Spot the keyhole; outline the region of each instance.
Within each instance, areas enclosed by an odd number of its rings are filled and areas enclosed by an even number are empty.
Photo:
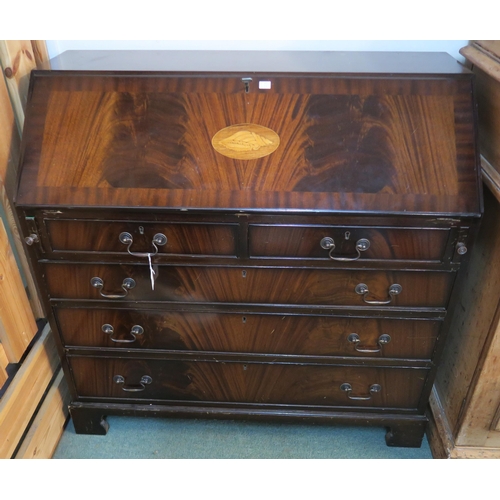
[[[348,231],[346,231],[345,234],[345,240],[349,240],[350,236],[351,233]]]
[[[245,323],[246,323],[247,319],[244,315],[242,318],[242,322]]]
[[[247,370],[247,364],[244,364],[243,366],[243,370]]]
[[[246,270],[243,270],[242,273],[242,277],[245,278],[246,278],[247,274]]]
[[[252,78],[242,78],[242,82],[244,83],[245,89],[245,93],[249,93],[250,85],[251,80],[252,82]]]
[[[139,227],[139,232],[142,236],[144,233],[144,227],[140,226]]]

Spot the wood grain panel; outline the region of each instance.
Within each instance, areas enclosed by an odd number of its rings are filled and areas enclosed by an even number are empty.
[[[19,131],[23,131],[24,121],[24,111],[28,96],[28,89],[30,78],[30,71],[36,68],[36,60],[33,52],[33,48],[30,40],[2,40],[0,43],[0,57],[3,66],[7,84],[18,124]]]
[[[496,312],[494,321],[488,334],[491,339],[487,352],[482,352],[482,358],[474,375],[468,399],[468,407],[464,414],[460,432],[456,436],[456,444],[461,446],[500,447],[500,427],[498,422],[500,413],[500,365],[500,307]]]
[[[368,250],[361,252],[360,260],[430,260],[439,261],[443,259],[449,234],[449,229],[441,230],[386,228],[354,227],[319,227],[264,225],[249,225],[249,247],[251,256],[260,257],[286,257],[315,258],[329,259],[330,250],[321,248],[321,240],[326,237],[333,238],[336,248],[330,253],[335,258],[353,258],[357,257],[356,242],[361,239],[368,239],[370,243]]]
[[[5,351],[1,343],[0,344],[0,389],[2,388],[4,384],[8,379],[8,374],[6,370],[6,368],[9,363],[9,361],[5,353]]]
[[[479,127],[479,140],[481,153],[496,170],[500,172],[500,81],[496,80],[479,68],[475,68],[477,92],[478,112],[479,119],[478,123]]]
[[[69,416],[68,406],[70,402],[70,393],[65,379],[61,368],[60,369],[48,391],[48,392],[28,432],[15,456],[16,459],[47,459],[52,457],[61,437],[66,423]]]
[[[452,431],[457,433],[460,428],[465,404],[473,394],[469,390],[474,378],[474,374],[482,356],[483,350],[497,310],[500,285],[500,268],[495,264],[500,257],[498,249],[500,248],[500,206],[489,191],[485,189],[485,215],[468,268],[465,271],[464,281],[466,285],[462,290],[459,305],[455,310],[450,327],[451,334],[442,361],[436,376],[436,386]],[[478,406],[472,406],[472,413],[478,411]]]
[[[50,67],[50,63],[49,59],[50,59],[48,51],[46,44],[44,40],[31,40],[31,44],[37,67],[38,68],[45,68]]]
[[[473,124],[473,107],[467,100],[461,101],[462,119],[457,121],[454,110],[458,106],[454,95],[404,93],[395,89],[367,94],[357,92],[361,80],[332,79],[332,85],[346,85],[335,94],[288,93],[274,90],[270,93],[236,91],[227,93],[206,90],[210,77],[193,78],[191,91],[160,91],[164,86],[186,81],[179,78],[149,78],[143,91],[134,90],[134,77],[119,76],[112,78],[113,88],[105,90],[109,76],[80,77],[78,85],[69,78],[63,82],[57,77],[36,79],[31,104],[37,133],[28,133],[19,202],[23,204],[161,206],[206,207],[208,203],[219,208],[289,208],[285,195],[297,194],[296,208],[316,209],[323,193],[354,193],[361,197],[363,209],[380,211],[379,196],[405,197],[406,211],[424,211],[436,202],[435,197],[451,197],[456,205],[450,211],[476,211],[478,194],[469,171],[477,172],[474,146],[469,129],[456,128],[460,124]],[[278,149],[269,156],[250,160],[231,159],[216,152],[211,142],[214,135],[225,127],[242,123],[251,123],[274,130],[281,140]],[[337,210],[356,210],[360,208],[347,197],[339,197]],[[157,189],[165,190],[162,205],[154,198]],[[414,195],[421,197],[425,204],[407,205]],[[89,187],[99,199],[89,198]],[[263,197],[266,193],[272,195],[273,203]],[[189,197],[179,200],[180,190]],[[364,85],[376,85],[368,78]],[[419,85],[432,85],[430,80]]]
[[[90,285],[92,277],[100,277],[104,283],[102,294],[125,294],[122,285],[124,279],[131,276],[136,282],[136,286],[128,291],[123,300],[195,302],[246,303],[304,305],[343,305],[375,307],[366,305],[362,296],[355,292],[355,287],[360,283],[365,283],[369,289],[367,300],[387,301],[389,288],[393,284],[401,284],[403,292],[392,299],[391,306],[414,307],[446,307],[455,276],[454,272],[398,272],[317,270],[301,269],[279,269],[184,267],[156,266],[156,287],[152,290],[149,266],[46,264],[44,268],[51,298],[86,299],[102,299],[100,291]]]
[[[122,349],[163,349],[179,351],[201,351],[334,356],[367,356],[430,359],[440,326],[440,321],[418,320],[340,318],[313,316],[294,316],[287,314],[262,315],[245,313],[239,314],[195,312],[162,312],[148,310],[55,308],[54,312],[65,346],[100,347]],[[351,333],[358,333],[360,341],[358,346],[347,339]],[[141,335],[131,335],[132,327],[140,325],[144,331]],[[390,343],[379,345],[381,335],[390,335]],[[103,331],[103,325],[111,325],[114,333],[108,334]],[[364,349],[380,352],[359,352]]]
[[[45,392],[47,387],[55,372],[59,362],[55,341],[48,325],[22,364],[13,381],[9,386],[0,403],[0,434],[3,438],[0,442],[0,458],[11,458],[31,419],[33,414]]]
[[[10,362],[15,363],[19,362],[29,344],[37,332],[38,328],[13,254],[2,220],[0,219],[0,332],[0,338]]]
[[[60,92],[51,95],[48,104],[38,184],[49,187],[89,187],[191,189],[326,192],[376,192],[457,195],[455,135],[454,130],[453,98],[443,96],[375,96],[365,99],[354,96],[322,96],[241,94],[152,94]],[[273,129],[280,137],[280,146],[272,156],[246,161],[231,159],[217,153],[212,146],[212,137],[229,124],[254,123]],[[50,168],[55,160],[62,165],[61,169]],[[288,168],[276,168],[277,163]],[[434,120],[426,120],[431,113]]]
[[[164,360],[145,360],[109,359],[85,357],[70,357],[70,363],[77,390],[80,397],[134,398],[179,401],[201,401],[276,404],[285,404],[289,407],[296,405],[410,408],[416,408],[428,372],[424,369],[401,369],[354,367],[300,366],[256,363],[204,362],[192,362]],[[369,389],[372,384],[381,384],[382,390],[366,400],[353,400],[339,387],[344,383],[352,384],[352,396],[370,397]],[[153,378],[151,383],[143,386],[144,390],[136,392],[127,392],[122,389],[141,389],[140,380],[145,375]],[[123,384],[114,383],[115,375],[121,375],[125,380]]]
[[[133,243],[130,247],[130,252],[147,252],[154,253],[155,249],[152,243],[155,234],[160,233],[167,237],[167,244],[158,247],[158,254],[180,255],[184,254],[202,256],[236,256],[236,235],[237,225],[221,224],[154,223],[126,221],[111,221],[45,220],[51,248],[47,251],[75,253],[85,252],[112,253],[127,253],[127,245],[122,243],[119,238],[121,232],[127,232],[133,237]]]
[[[9,93],[4,78],[0,78],[0,129],[2,136],[0,143],[0,180],[7,185],[11,184],[6,180],[9,175],[15,173],[19,159],[20,136],[16,127],[14,113],[11,104]]]
[[[43,310],[40,304],[37,291],[18,231],[17,222],[13,210],[12,200],[15,195],[17,172],[20,154],[20,136],[16,124],[10,96],[4,78],[0,78],[0,201],[5,214],[5,223],[9,230],[12,237],[11,241],[17,251],[18,262],[29,292],[29,299],[35,317],[40,318],[44,316]]]

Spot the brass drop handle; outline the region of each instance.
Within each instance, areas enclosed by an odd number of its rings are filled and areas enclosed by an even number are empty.
[[[384,301],[370,300],[365,299],[369,293],[368,285],[361,283],[355,286],[355,292],[358,294],[363,295],[364,302],[370,305],[386,305],[391,303],[393,298],[398,295],[402,292],[402,287],[398,284],[394,284],[390,286],[388,291],[389,299]]]
[[[336,247],[334,241],[331,237],[325,237],[321,240],[320,244],[322,248],[329,251],[329,257],[333,260],[345,262],[353,261],[357,260],[361,257],[361,253],[369,249],[370,245],[370,241],[366,238],[362,238],[357,241],[355,247],[357,254],[355,257],[348,257],[334,256],[332,252],[334,251]]]
[[[123,384],[122,390],[126,392],[140,392],[145,390],[147,385],[152,384],[152,378],[147,375],[142,376],[139,383],[139,386],[128,386],[124,385],[125,383],[125,378],[121,375],[114,375],[113,381],[117,384]]]
[[[117,339],[113,338],[114,330],[113,326],[109,324],[103,324],[102,327],[102,331],[110,336],[110,341],[117,343],[132,343],[137,340],[136,335],[143,335],[144,331],[143,327],[139,325],[134,325],[131,329],[129,334],[133,337],[130,339]]]
[[[119,241],[127,246],[127,252],[131,255],[137,257],[144,257],[146,258],[157,254],[159,250],[158,251],[158,246],[164,246],[167,242],[167,238],[163,233],[158,233],[154,235],[152,241],[152,245],[154,248],[154,252],[134,252],[130,251],[130,248],[133,243],[133,238],[131,234],[127,232],[122,232],[119,236]]]
[[[388,344],[391,340],[390,335],[386,334],[382,334],[378,339],[378,348],[374,348],[362,347],[360,344],[360,336],[356,333],[351,333],[348,337],[348,341],[354,344],[355,351],[362,353],[374,353],[381,352],[384,345]]]
[[[343,383],[340,387],[341,390],[347,393],[347,397],[352,400],[365,401],[370,400],[374,394],[380,392],[382,388],[379,384],[374,384],[370,386],[369,391],[370,394],[367,396],[355,396],[351,395],[352,390],[352,386],[348,383]]]
[[[110,299],[119,299],[123,298],[127,296],[129,290],[135,287],[136,283],[132,278],[125,278],[121,286],[124,291],[124,294],[111,294],[103,293],[102,289],[104,286],[103,280],[99,277],[93,277],[90,282],[92,287],[99,289],[100,295],[105,298]]]

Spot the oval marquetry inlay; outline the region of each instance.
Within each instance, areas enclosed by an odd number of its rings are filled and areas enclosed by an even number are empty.
[[[278,147],[280,143],[280,139],[277,133],[266,127],[255,124],[250,123],[244,124],[232,125],[218,131],[212,139],[212,144],[215,150],[221,154],[230,158],[246,160],[260,158],[268,155],[274,152]]]

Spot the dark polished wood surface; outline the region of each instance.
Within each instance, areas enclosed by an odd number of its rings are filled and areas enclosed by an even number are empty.
[[[153,223],[121,221],[103,221],[50,220],[45,222],[50,241],[49,251],[58,252],[71,252],[72,256],[76,252],[94,252],[100,255],[107,253],[127,253],[127,249],[132,253],[155,253],[154,237],[157,233],[165,236],[167,241],[164,245],[156,245],[158,253],[172,255],[225,256],[236,256],[237,252],[236,245],[237,225],[223,224]],[[128,232],[132,238],[132,243],[128,245],[120,242],[120,235],[124,232]]]
[[[68,74],[41,71],[33,74],[24,145],[22,177],[17,200],[20,205],[104,206],[242,210],[289,210],[398,213],[480,214],[477,156],[474,141],[474,113],[470,75],[429,76],[412,79],[394,76],[357,78],[336,74],[328,78],[280,74],[274,78],[272,88],[266,91],[253,86],[246,93],[241,77],[217,74],[180,75],[95,74],[72,72]],[[272,129],[280,138],[279,148],[269,155],[249,161],[229,158],[214,150],[212,139],[221,129],[238,124],[253,124]]]
[[[425,428],[427,403],[453,314],[482,211],[472,74],[444,54],[173,52],[64,54],[52,63],[57,70],[32,73],[16,202],[19,218],[72,393],[71,411],[77,433],[106,434],[106,414],[201,416],[221,418],[277,418],[390,426],[386,441],[389,446],[420,446]]]
[[[415,219],[413,227],[401,227],[397,218],[383,220],[369,219],[351,221],[347,219],[333,219],[337,224],[325,224],[329,219],[315,218],[315,224],[298,223],[290,224],[290,219],[281,217],[280,224],[272,223],[277,218],[252,216],[230,218],[222,216],[212,218],[192,215],[179,220],[164,215],[161,220],[152,221],[140,219],[143,214],[130,214],[131,220],[126,220],[123,213],[117,211],[111,220],[93,219],[93,213],[87,213],[85,219],[43,217],[38,220],[43,251],[48,258],[57,259],[71,257],[99,261],[105,255],[107,259],[145,263],[150,252],[153,264],[169,263],[173,260],[212,259],[228,264],[236,258],[258,259],[262,261],[277,259],[323,261],[326,266],[348,268],[351,264],[394,267],[394,261],[403,261],[408,265],[419,262],[440,265],[451,258],[451,246],[456,236],[452,226],[453,220],[422,220],[422,228]],[[166,239],[166,243],[156,245],[154,240],[159,234]],[[335,248],[328,248],[323,244],[325,237],[333,241]],[[120,239],[124,233],[128,233],[132,243],[124,242]],[[358,252],[357,245],[362,240],[367,246]],[[377,226],[381,223],[390,223],[394,226]],[[358,225],[348,223],[357,221]]]
[[[225,314],[202,312],[167,312],[150,310],[55,308],[55,315],[66,346],[81,347],[97,347],[123,349],[161,349],[165,350],[279,354],[322,356],[378,357],[385,358],[430,359],[441,322],[430,320],[417,320],[329,317],[282,314]],[[349,335],[355,333],[359,336],[359,343],[349,342]],[[139,325],[145,330],[139,335],[133,334],[133,327]],[[111,325],[113,333],[105,333],[102,325]],[[391,337],[389,341],[381,344],[379,340],[383,335]]]
[[[455,276],[453,272],[422,272],[342,270],[235,268],[172,266],[159,266],[155,267],[156,279],[153,290],[149,267],[145,265],[97,265],[53,264],[44,264],[49,295],[53,299],[77,299],[102,300],[103,295],[124,295],[122,299],[108,299],[112,301],[169,301],[195,303],[199,302],[272,304],[375,307],[364,302],[363,297],[354,290],[359,283],[367,284],[369,291],[365,299],[372,301],[386,301],[390,299],[389,291],[390,285],[399,284],[403,291],[392,299],[388,307],[446,307]],[[121,284],[127,278],[135,279],[136,285],[125,294]],[[104,285],[101,291],[91,286],[91,281],[95,276],[102,279]]]
[[[126,398],[146,400],[203,401],[271,404],[333,406],[350,406],[396,408],[416,408],[428,370],[414,369],[305,366],[253,363],[188,362],[184,361],[110,359],[86,357],[70,357],[70,363],[78,393],[81,397],[98,398]],[[352,387],[352,396],[367,398],[363,400],[352,400],[339,386],[348,382]],[[152,377],[152,382],[141,389],[140,380],[144,375]],[[374,384],[379,384],[384,390],[371,395],[369,389]],[[113,380],[117,374],[125,378],[124,384],[118,384]],[[130,392],[124,389],[140,389]]]
[[[233,72],[237,71],[258,72],[281,72],[307,74],[314,73],[410,74],[468,74],[467,70],[452,57],[445,53],[405,52],[384,53],[380,52],[322,51],[243,51],[239,50],[223,51],[204,50],[132,51],[123,50],[75,51],[69,50],[50,60],[51,70],[76,71],[124,71],[147,72],[153,71],[174,72]]]
[[[289,258],[293,257],[310,258],[342,258],[353,259],[357,257],[356,244],[359,240],[364,239],[368,240],[370,244],[369,248],[361,253],[360,259],[364,261],[375,260],[414,260],[441,261],[445,255],[449,234],[449,229],[441,230],[429,229],[417,229],[354,227],[319,227],[263,225],[250,225],[249,232],[249,252],[252,257],[272,257]],[[332,238],[336,247],[331,251],[326,251],[321,245],[322,238]]]

